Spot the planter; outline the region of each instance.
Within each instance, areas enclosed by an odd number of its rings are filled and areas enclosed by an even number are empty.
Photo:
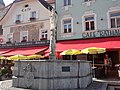
[[[47,40],[47,38],[42,38],[39,40]]]
[[[35,17],[31,17],[30,20],[31,21],[35,21],[37,19]]]
[[[18,24],[22,22],[20,20],[16,20],[15,23]]]

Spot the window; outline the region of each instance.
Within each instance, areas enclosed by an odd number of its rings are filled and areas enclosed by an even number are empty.
[[[16,16],[16,20],[15,23],[18,24],[21,22],[21,15],[20,14]]]
[[[16,16],[16,20],[21,20],[21,15],[20,14]]]
[[[63,32],[66,33],[71,33],[72,31],[72,24],[71,19],[67,19],[63,20]]]
[[[20,33],[20,38],[21,42],[27,42],[28,38],[28,31],[23,31],[21,32]]]
[[[71,5],[71,0],[64,0],[64,6],[66,6]]]
[[[48,31],[46,30],[42,30],[41,33],[41,40],[45,39],[46,40],[48,35]]]
[[[36,17],[36,11],[32,11],[34,12],[31,12],[31,17],[37,18]]]
[[[84,0],[84,2],[93,1],[91,0]]]
[[[5,43],[12,43],[13,38],[13,34],[8,34],[7,37],[7,42]]]
[[[120,12],[114,12],[116,13],[111,13],[110,16],[110,20],[111,28],[119,28],[120,26]]]
[[[0,35],[3,35],[3,32],[2,25],[0,25]]]
[[[95,30],[95,24],[94,17],[92,16],[88,16],[90,17],[85,17],[85,29],[86,31],[91,30]]]

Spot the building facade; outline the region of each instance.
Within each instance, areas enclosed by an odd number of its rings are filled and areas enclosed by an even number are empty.
[[[1,51],[4,51],[0,53],[2,56],[4,52],[5,57],[6,56],[8,56],[17,54],[23,54],[24,52],[19,53],[20,51],[22,51],[27,47],[26,53],[30,51],[28,51],[31,47],[32,48],[34,49],[33,54],[34,54],[37,52],[41,51],[40,48],[43,50],[44,49],[48,48],[49,44],[50,34],[50,22],[49,20],[51,11],[54,6],[54,0],[50,1],[52,0],[43,1],[45,0],[16,0],[8,6],[4,7],[3,11],[4,10],[6,9],[6,11],[5,14],[2,15],[0,23],[1,24],[1,28],[0,45]],[[12,50],[13,52],[5,54],[6,50],[2,48],[7,48],[7,52]],[[14,49],[18,48],[17,52],[19,52],[17,53],[16,54]],[[20,47],[22,49],[19,51]],[[8,7],[7,10],[6,7],[7,7]]]
[[[120,1],[118,0],[108,0],[110,1],[104,0],[75,0],[77,1],[69,0],[56,0],[56,9],[58,13],[59,17],[58,24],[58,40],[71,39],[80,39],[89,38],[104,37],[115,36],[119,36],[120,22],[119,18],[120,14],[120,5],[119,7]],[[113,30],[113,32],[119,32],[117,33],[111,34],[112,32],[111,30]],[[110,31],[106,31],[106,30],[110,30]],[[116,30],[117,28],[117,31]]]
[[[8,11],[1,21],[3,31],[4,43],[8,42],[12,42],[13,44],[13,42],[32,41],[32,40],[37,41],[42,40],[44,39],[49,40],[49,13],[50,13],[48,9],[44,8],[44,6],[39,2],[41,1],[36,0],[32,0],[26,1],[26,0],[24,1],[16,1],[13,3]],[[35,5],[37,6],[34,6]]]
[[[116,66],[115,65],[115,64],[120,63],[120,45],[119,47],[120,41],[120,1],[118,0],[56,0],[56,9],[58,13],[59,17],[57,31],[57,39],[58,41],[57,46],[57,50],[60,51],[66,50],[69,49],[77,49],[81,50],[85,48],[92,47],[102,47],[107,49],[106,53],[109,54],[109,55],[112,60],[112,67]],[[104,54],[96,56],[97,57],[99,56],[102,61],[98,62],[104,64],[103,57],[104,59]]]

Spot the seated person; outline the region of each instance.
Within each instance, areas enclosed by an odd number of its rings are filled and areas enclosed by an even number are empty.
[[[113,66],[112,65],[111,57],[110,59],[108,56],[108,54],[105,54],[104,60],[104,64],[107,65]]]

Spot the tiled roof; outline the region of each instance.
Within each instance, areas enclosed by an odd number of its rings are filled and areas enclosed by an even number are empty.
[[[42,0],[39,0],[42,5],[46,8],[51,11],[53,7],[46,1]]]
[[[45,1],[50,4],[54,4],[55,2],[55,0],[42,0]],[[24,1],[22,0],[15,0],[15,2]]]

